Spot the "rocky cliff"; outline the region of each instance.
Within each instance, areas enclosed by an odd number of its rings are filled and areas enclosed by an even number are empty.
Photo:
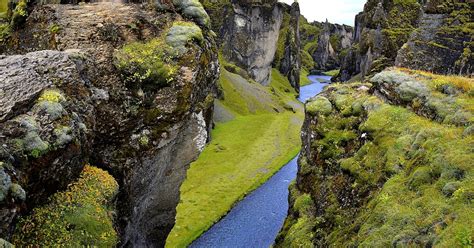
[[[373,75],[390,66],[397,65],[411,68],[428,70],[439,73],[458,73],[467,74],[471,73],[473,60],[472,51],[472,3],[462,0],[436,1],[389,1],[369,0],[364,7],[364,11],[356,16],[355,23],[354,44],[343,61],[341,71],[338,80],[346,81],[355,76],[362,77]]]
[[[209,18],[198,1],[157,1],[153,7],[147,5],[110,3],[71,5],[37,5],[20,0],[12,9],[2,37],[0,64],[0,127],[0,169],[0,215],[1,221],[0,236],[8,240],[12,232],[23,232],[14,228],[15,220],[37,206],[48,202],[48,197],[76,180],[87,161],[111,173],[120,185],[117,200],[117,215],[115,222],[122,238],[120,246],[163,246],[167,235],[174,224],[175,208],[179,200],[179,189],[189,163],[196,159],[208,140],[212,120],[213,102],[219,70],[216,45],[210,30]],[[41,237],[29,243],[42,246]],[[78,227],[73,225],[66,229],[72,232]],[[96,245],[93,240],[83,245]]]
[[[216,1],[208,0],[201,0],[204,6],[211,16],[212,29],[218,34],[218,39],[221,43],[222,53],[225,59],[245,71],[246,75],[259,83],[265,85],[269,83],[270,76],[280,34],[280,30],[285,14],[287,17],[287,23],[289,23],[290,15],[290,7],[283,3],[280,3],[276,0],[249,0],[243,1],[231,0],[220,0]],[[299,11],[295,9],[292,14],[297,15]],[[287,44],[290,48],[296,44],[291,45]],[[295,27],[291,28],[296,31]],[[295,24],[294,20],[291,24]]]
[[[301,53],[300,24],[300,9],[298,3],[294,2],[291,6],[284,5],[284,16],[279,35],[277,46],[277,50],[273,62],[273,66],[278,69],[281,73],[287,77],[292,87],[298,92],[300,88]]]
[[[306,103],[306,118],[302,131],[303,147],[298,161],[299,167],[297,181],[290,188],[290,206],[289,215],[274,247],[434,247],[459,247],[472,245],[474,225],[472,203],[474,199],[473,176],[474,170],[472,166],[474,138],[473,128],[474,80],[469,78],[437,75],[423,72],[392,68],[375,75],[368,83],[336,84],[328,87],[323,93]]]
[[[314,22],[312,25],[318,26],[321,31],[319,34],[316,45],[311,52],[312,57],[315,63],[314,70],[323,72],[340,68],[342,60],[347,53],[352,44],[353,34],[353,28],[346,25],[332,24],[326,21],[325,23]]]
[[[398,66],[416,69],[421,69],[444,74],[463,74],[468,75],[473,73],[474,69],[474,56],[473,52],[474,48],[473,37],[474,37],[472,11],[473,13],[473,3],[461,1],[429,1],[424,8],[424,12],[420,18],[417,30],[411,34],[408,41],[398,52],[395,63]]]

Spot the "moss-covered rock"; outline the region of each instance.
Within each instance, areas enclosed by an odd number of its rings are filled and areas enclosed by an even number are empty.
[[[315,98],[310,100],[306,105],[306,112],[307,112],[312,115],[317,115],[319,114],[324,115],[328,115],[332,112],[333,108],[333,107],[330,101],[326,98],[322,96],[319,96]]]
[[[444,104],[451,104],[456,109],[472,115],[472,97],[462,89],[471,80],[453,76],[447,81],[456,82],[457,94],[445,95],[435,82],[445,77],[423,72],[397,69],[375,76],[372,85],[350,84],[337,84],[329,86],[321,94],[335,106],[330,115],[324,116],[307,113],[302,135],[303,145],[300,157],[297,183],[292,196],[310,195],[314,210],[308,215],[298,215],[303,202],[309,202],[305,197],[295,200],[290,198],[290,213],[276,242],[276,247],[288,247],[293,240],[309,240],[305,247],[375,247],[398,246],[462,246],[472,241],[474,222],[470,217],[473,213],[471,206],[474,195],[471,162],[474,158],[470,147],[474,144],[473,136],[464,134],[465,128],[449,120],[440,122],[424,105],[430,98],[451,99]],[[396,90],[401,85],[408,87],[403,93]],[[349,113],[347,109],[358,109],[356,114]],[[297,224],[310,220],[309,224],[304,226]],[[368,86],[369,90],[359,90]]]
[[[69,186],[67,191],[57,193],[51,197],[48,204],[34,209],[32,215],[26,217],[21,219],[16,227],[23,231],[16,233],[12,240],[15,245],[22,246],[28,245],[39,246],[86,246],[109,247],[116,245],[118,240],[117,234],[113,226],[113,215],[114,207],[112,201],[113,198],[118,191],[118,184],[107,172],[90,166],[86,166],[81,174],[79,181]]]
[[[183,15],[187,16],[194,19],[196,22],[205,27],[210,28],[210,18],[203,6],[200,2],[199,0],[173,0],[173,4],[180,10],[182,11]]]
[[[166,36],[166,42],[172,49],[174,54],[178,56],[182,56],[188,51],[186,47],[189,42],[195,41],[199,43],[203,43],[204,39],[202,31],[196,24],[189,22],[175,22],[168,32]]]

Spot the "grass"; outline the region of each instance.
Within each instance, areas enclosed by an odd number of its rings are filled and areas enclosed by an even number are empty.
[[[335,76],[340,73],[338,72],[341,70],[338,69],[334,70],[333,70],[322,73],[328,76],[334,77]]]
[[[267,180],[298,153],[301,145],[299,133],[303,118],[301,105],[294,100],[296,93],[290,86],[287,80],[275,69],[272,73],[272,82],[268,88],[252,82],[246,82],[246,87],[241,86],[243,78],[224,70],[221,76],[220,83],[226,99],[220,102],[226,109],[234,114],[235,118],[223,123],[218,123],[212,133],[212,140],[196,162],[192,164],[188,171],[187,178],[181,188],[181,201],[177,208],[176,224],[168,238],[166,247],[185,247],[202,234],[221,218],[240,200],[247,194],[261,185]],[[292,107],[296,112],[285,110]]]
[[[305,69],[303,68],[300,73],[300,85],[301,87],[304,86],[311,84],[311,82],[308,78],[309,72]]]

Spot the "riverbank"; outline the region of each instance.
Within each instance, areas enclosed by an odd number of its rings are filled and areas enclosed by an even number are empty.
[[[229,72],[223,69],[220,81],[220,85],[224,93],[224,100],[216,101],[216,126],[212,133],[212,140],[196,162],[192,164],[187,174],[187,178],[181,188],[181,201],[177,209],[176,224],[167,241],[167,247],[185,247],[198,237],[226,214],[234,205],[246,195],[260,186],[266,181],[297,154],[301,145],[300,136],[300,130],[303,119],[303,106],[295,99],[296,93],[285,78],[277,70],[273,70],[271,83],[267,88],[254,82],[250,82],[238,75]]]

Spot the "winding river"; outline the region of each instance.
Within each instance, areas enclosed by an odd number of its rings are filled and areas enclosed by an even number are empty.
[[[273,243],[286,217],[288,209],[288,187],[291,181],[296,178],[297,168],[297,158],[294,158],[264,184],[251,193],[238,203],[234,207],[228,214],[189,246],[192,248],[262,248],[270,247]],[[322,91],[326,83],[320,83],[330,81],[331,77],[327,76],[308,76],[312,83],[309,85],[301,87],[299,100],[304,103],[310,98]]]

